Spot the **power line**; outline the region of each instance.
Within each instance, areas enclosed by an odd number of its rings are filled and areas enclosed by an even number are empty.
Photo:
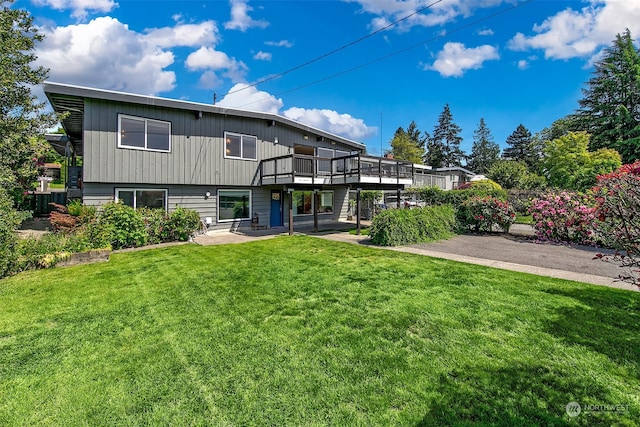
[[[382,61],[406,52],[434,41],[471,27],[505,13],[509,12],[526,4],[533,2],[535,0],[525,0],[525,1],[481,18],[431,38],[381,57],[355,66],[300,86],[272,95],[276,97],[296,91],[343,75]],[[234,108],[240,108],[269,99],[265,97],[242,105]]]
[[[445,0],[437,0],[430,4],[413,12],[410,14],[387,25],[371,33],[324,54],[303,63],[285,71],[263,79],[239,89],[230,92],[226,95],[231,95],[266,82],[280,77],[311,64],[319,61],[325,58],[343,50],[392,27],[397,24],[410,18],[411,17],[424,11],[439,3],[443,2]]]

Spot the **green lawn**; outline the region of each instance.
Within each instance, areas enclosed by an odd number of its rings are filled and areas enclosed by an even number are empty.
[[[246,244],[205,247],[186,245],[113,255],[111,262],[28,273],[0,281],[0,425],[100,426],[131,425],[350,425],[523,425],[635,425],[640,418],[640,294],[618,290],[300,236],[285,236]],[[572,400],[585,405],[626,405],[615,411],[584,412],[571,419],[564,408]]]

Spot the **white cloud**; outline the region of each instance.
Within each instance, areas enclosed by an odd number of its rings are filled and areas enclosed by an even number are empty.
[[[275,114],[279,114],[278,112],[283,105],[283,101],[266,92],[260,91],[255,87],[244,83],[240,83],[233,86],[228,93],[223,99],[219,101],[217,105],[248,110],[264,112]]]
[[[591,57],[598,54],[598,50],[605,46],[610,45],[616,34],[623,32],[625,28],[629,28],[634,35],[640,33],[640,2],[627,0],[590,0],[589,5],[579,10],[566,9],[548,18],[541,24],[533,26],[533,31],[538,34],[531,36],[527,36],[522,33],[517,33],[509,43],[509,47],[514,50],[543,49],[546,58],[557,59],[567,59],[577,57]]]
[[[520,70],[524,70],[528,68],[529,68],[529,62],[526,60],[520,60],[517,62],[517,66]]]
[[[112,0],[33,0],[35,4],[43,6],[48,6],[57,10],[72,10],[72,17],[80,19],[84,19],[90,13],[95,13],[97,12],[106,13],[111,11],[119,5]]]
[[[145,30],[148,43],[161,47],[191,46],[214,45],[219,42],[219,34],[218,29],[214,21],[206,21],[198,24],[179,24],[174,27],[153,28]]]
[[[297,121],[334,134],[355,140],[361,140],[373,136],[377,131],[376,127],[367,126],[362,119],[355,118],[348,114],[341,114],[333,110],[323,109],[308,109],[293,107],[283,112],[284,116]]]
[[[355,118],[348,114],[341,114],[335,111],[326,109],[308,109],[295,107],[287,109],[283,113],[279,112],[284,104],[281,99],[245,83],[239,83],[232,87],[227,95],[216,104],[220,106],[278,114],[288,118],[331,133],[355,140],[365,139],[377,133],[377,128],[367,126],[362,119]]]
[[[467,69],[479,69],[485,61],[499,59],[498,51],[495,47],[488,45],[484,45],[474,48],[467,48],[461,43],[449,42],[444,45],[443,50],[438,53],[436,61],[430,66],[425,66],[424,69],[429,69],[437,71],[444,77],[461,77]]]
[[[289,48],[293,47],[293,43],[287,40],[281,40],[279,41],[267,41],[266,40],[265,45],[269,46],[278,47],[282,47]]]
[[[446,24],[453,21],[460,16],[466,17],[471,15],[475,9],[493,7],[509,1],[505,0],[452,0],[433,4],[434,0],[345,0],[360,4],[363,12],[376,15],[371,22],[371,27],[375,30],[382,28],[419,10],[428,7],[427,9],[406,19],[394,26],[397,31],[408,31],[411,27],[418,26],[429,27]]]
[[[478,35],[485,36],[489,36],[494,35],[494,31],[491,29],[486,29],[478,31]]]
[[[218,51],[211,47],[202,46],[202,47],[188,56],[185,62],[186,67],[190,70],[205,70],[221,72],[227,77],[236,82],[244,81],[244,77],[247,71],[247,67],[242,61],[238,61],[234,58],[229,57],[225,52]]]
[[[252,57],[257,60],[271,61],[272,57],[272,54],[267,52],[259,51]]]
[[[145,94],[154,94],[172,90],[175,86],[176,77],[174,72],[165,69],[175,62],[173,53],[148,43],[145,35],[130,30],[128,26],[111,17],[99,17],[85,24],[81,24],[42,30],[46,37],[37,47],[37,64],[50,69],[49,77],[51,81]]]
[[[268,22],[261,20],[255,20],[248,15],[254,9],[248,5],[248,0],[229,0],[231,8],[231,20],[224,24],[225,29],[234,30],[239,30],[244,33],[247,29],[256,27],[259,28],[264,28],[268,26]]]

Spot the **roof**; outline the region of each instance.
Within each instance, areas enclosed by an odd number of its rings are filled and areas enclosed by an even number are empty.
[[[433,168],[433,171],[437,173],[438,172],[452,172],[459,171],[464,173],[470,176],[473,176],[477,175],[473,172],[459,166],[454,166],[452,167]]]
[[[277,114],[255,111],[230,108],[215,105],[179,100],[93,88],[50,82],[43,82],[43,89],[55,112],[60,113],[68,113],[66,118],[62,120],[62,124],[68,136],[78,155],[82,155],[82,142],[84,115],[84,99],[90,99],[105,100],[191,111],[223,115],[269,120],[313,134],[318,138],[322,138],[344,144],[359,150],[365,150],[366,145],[287,118]]]

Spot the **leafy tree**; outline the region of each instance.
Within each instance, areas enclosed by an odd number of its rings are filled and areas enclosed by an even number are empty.
[[[505,148],[502,154],[503,159],[521,161],[529,164],[533,156],[532,149],[532,134],[523,124],[519,124],[516,129],[506,140],[507,148]]]
[[[530,156],[527,162],[530,172],[539,174],[543,174],[543,151],[546,143],[553,140],[561,137],[565,135],[570,131],[579,131],[580,128],[574,115],[569,115],[553,122],[551,126],[543,129],[532,136],[529,151]]]
[[[483,118],[481,118],[478,127],[474,132],[474,141],[471,153],[467,162],[467,167],[472,171],[478,174],[485,174],[495,162],[499,159],[500,151],[499,144],[495,143],[492,135]]]
[[[43,112],[44,104],[38,101],[29,88],[41,83],[46,79],[48,71],[42,67],[32,67],[32,63],[36,58],[33,52],[36,43],[44,39],[32,22],[32,18],[27,11],[9,8],[13,1],[2,2],[0,9],[0,49],[2,56],[0,63],[0,73],[2,84],[0,88],[0,186],[8,191],[14,199],[14,203],[18,203],[24,191],[30,189],[37,176],[37,163],[40,156],[46,151],[47,146],[42,137],[45,130],[57,122],[54,114]]]
[[[614,149],[601,149],[594,152],[588,152],[589,135],[584,132],[568,132],[567,134],[546,143],[544,150],[544,163],[546,175],[550,185],[563,189],[572,190],[585,190],[595,184],[597,175],[611,172],[619,168],[622,164],[620,156]]]
[[[575,115],[581,129],[591,134],[591,149],[606,148],[615,148],[621,153],[625,163],[630,163],[640,158],[640,51],[635,48],[630,31],[628,29],[622,34],[617,34],[611,46],[605,49],[602,58],[595,63],[593,75],[590,80],[586,83],[587,87],[583,91],[584,98],[579,101],[579,109]]]
[[[461,128],[453,122],[453,117],[448,104],[446,104],[438,119],[438,123],[434,128],[433,135],[428,138],[427,143],[427,153],[425,157],[425,163],[437,168],[439,167],[460,166],[465,156],[464,152],[459,148],[463,138],[459,136]]]
[[[487,172],[487,177],[501,185],[502,188],[509,189],[527,189],[540,188],[545,186],[545,178],[536,174],[530,173],[525,163],[520,161],[502,159],[495,162]]]
[[[395,159],[409,161],[415,163],[422,163],[424,154],[424,139],[419,138],[420,132],[413,120],[406,131],[401,126],[397,129],[390,144],[391,148],[390,152]]]

